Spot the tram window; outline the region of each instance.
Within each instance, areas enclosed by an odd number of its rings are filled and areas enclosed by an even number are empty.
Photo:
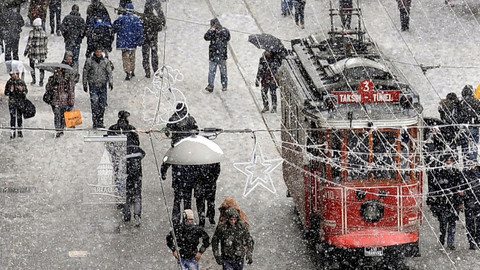
[[[395,157],[397,153],[396,146],[396,139],[395,132],[375,132],[372,137],[373,141],[373,157],[372,174],[374,179],[394,179],[396,166]]]
[[[368,180],[368,172],[370,168],[369,159],[369,132],[364,132],[358,133],[352,132],[347,135],[347,146],[348,150],[347,155],[347,160],[348,180]]]

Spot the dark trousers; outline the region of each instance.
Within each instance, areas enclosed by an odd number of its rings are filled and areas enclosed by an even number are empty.
[[[9,102],[8,105],[10,116],[10,125],[13,131],[15,131],[15,127],[17,128],[21,128],[23,125],[23,115],[21,111],[18,107],[18,106],[14,104]]]
[[[49,13],[50,23],[51,33],[54,33],[55,31],[55,24],[56,22],[57,30],[57,31],[61,30],[59,29],[61,24],[61,2],[58,3],[53,3],[49,4]]]
[[[225,260],[223,263],[223,270],[242,270],[244,265],[244,259],[242,259],[237,261],[231,260]]]
[[[133,206],[134,214],[135,215],[140,217],[142,209],[142,194],[141,196],[142,188],[142,177],[140,176],[132,175],[128,174],[126,182],[126,204],[124,208],[124,216],[129,220],[131,215],[130,211],[130,207]]]
[[[262,99],[264,107],[268,107],[269,106],[268,95],[269,90],[270,92],[270,93],[272,101],[272,106],[275,107],[277,106],[277,98],[276,91],[277,87],[275,83],[273,82],[271,82],[264,86],[265,85],[262,85],[261,96],[262,94]]]
[[[447,235],[447,244],[449,245],[453,245],[455,236],[456,228],[456,218],[452,216],[447,216],[440,214],[438,217],[440,228],[440,236],[439,238],[442,245],[445,243],[445,238]]]
[[[294,2],[295,12],[295,21],[298,25],[299,22],[302,26],[304,23],[304,13],[305,3]]]
[[[142,47],[142,64],[146,74],[150,75],[150,54],[151,56],[151,63],[154,74],[158,69],[158,40],[153,40],[155,41],[145,42]]]
[[[34,83],[36,82],[35,67],[35,60],[31,58],[30,59],[30,66],[32,69],[31,75],[32,77],[32,82]],[[40,69],[40,82],[42,82],[43,83],[45,71],[42,69]],[[41,60],[38,60],[38,63],[42,63],[45,61]]]
[[[54,122],[55,128],[57,131],[58,132],[62,131],[65,127],[65,122],[64,113],[67,111],[69,111],[69,106],[67,105],[51,105],[54,116]]]
[[[92,120],[94,128],[104,128],[104,115],[107,98],[107,86],[105,85],[99,86],[89,85],[90,98],[92,114]]]
[[[467,234],[467,238],[469,243],[471,244],[475,244],[479,245],[480,243],[480,212],[478,208],[479,207],[469,207],[469,203],[465,203],[465,219]]]
[[[19,39],[9,40],[10,39],[5,39],[5,61],[14,60],[19,60]]]
[[[399,10],[400,12],[401,30],[404,31],[409,29],[409,10],[403,8]]]
[[[192,199],[193,187],[177,187],[175,188],[174,189],[174,199],[172,211],[172,220],[174,224],[180,224],[181,218],[181,203],[183,199],[183,209],[191,209],[191,203]]]

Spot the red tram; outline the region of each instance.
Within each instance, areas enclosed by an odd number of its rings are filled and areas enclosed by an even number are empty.
[[[349,257],[387,256],[391,254],[401,254],[405,256],[419,256],[419,232],[421,221],[422,165],[422,131],[419,127],[422,123],[422,110],[418,95],[389,63],[383,60],[374,43],[369,40],[362,29],[360,9],[353,9],[352,15],[358,15],[358,27],[354,30],[334,29],[335,16],[339,15],[337,9],[330,9],[332,26],[325,40],[321,40],[321,34],[291,41],[292,49],[280,68],[277,77],[281,89],[282,111],[282,153],[284,160],[283,173],[289,194],[293,199],[308,237],[316,241],[326,254],[336,255],[348,253]]]

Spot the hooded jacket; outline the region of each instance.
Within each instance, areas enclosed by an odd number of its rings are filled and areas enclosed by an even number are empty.
[[[113,25],[113,29],[116,34],[117,32],[116,48],[120,50],[134,50],[138,46],[142,46],[144,39],[144,31],[142,22],[139,17],[135,16],[132,11],[134,8],[133,4],[127,2],[126,9],[131,11],[127,11],[116,20],[114,21]]]
[[[17,106],[20,106],[24,104],[28,90],[26,85],[24,81],[20,79],[21,78],[15,80],[11,78],[7,81],[7,82],[5,86],[4,94],[9,97],[9,103],[13,104]],[[18,87],[23,86],[23,91],[19,91]]]
[[[226,216],[226,210],[230,208],[233,208],[237,210],[239,214],[239,219],[244,222],[248,229],[249,223],[248,218],[244,211],[240,209],[236,201],[233,197],[226,197],[218,209],[219,209],[220,213],[219,220],[219,224],[222,223],[226,222],[228,220]]]
[[[209,50],[209,60],[212,61],[227,60],[227,46],[230,39],[230,33],[228,29],[222,26],[217,18],[213,18],[210,22],[211,27],[215,26],[215,29],[210,29],[205,33],[204,38],[206,41],[210,41]]]
[[[172,142],[172,146],[184,138],[191,136],[192,134],[186,132],[190,131],[199,129],[198,128],[195,118],[191,116],[188,112],[186,107],[182,107],[184,108],[179,111],[174,113],[169,119],[169,123],[167,124],[167,128],[172,131],[185,132],[187,133],[174,133],[171,136]]]
[[[175,235],[181,258],[187,260],[191,260],[195,258],[197,252],[204,253],[210,244],[210,239],[208,235],[204,230],[204,229],[194,224],[187,224],[183,223],[175,228]],[[171,231],[166,238],[167,245],[173,253],[176,249],[173,239],[173,231]],[[200,239],[202,239],[202,246],[198,249]]]
[[[19,40],[22,29],[24,25],[24,21],[21,15],[17,12],[11,8],[1,13],[0,18],[0,36],[4,35],[3,36],[7,44],[11,43],[15,41]]]
[[[78,11],[72,10],[69,15],[65,16],[65,17],[62,21],[61,28],[62,36],[63,34],[65,44],[69,46],[78,45],[82,44],[82,40],[85,35],[85,31],[86,25],[85,20],[83,19]]]
[[[102,56],[98,58],[94,55],[86,60],[83,71],[82,80],[85,89],[88,85],[93,85],[98,87],[107,85],[107,83],[113,84],[112,72],[111,65],[108,59],[107,59]]]

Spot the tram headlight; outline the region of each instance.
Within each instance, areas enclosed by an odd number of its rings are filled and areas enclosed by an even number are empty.
[[[377,222],[383,217],[384,213],[384,206],[377,200],[373,200],[373,199],[365,202],[361,205],[360,212],[361,216],[365,221],[375,223],[373,222]]]

